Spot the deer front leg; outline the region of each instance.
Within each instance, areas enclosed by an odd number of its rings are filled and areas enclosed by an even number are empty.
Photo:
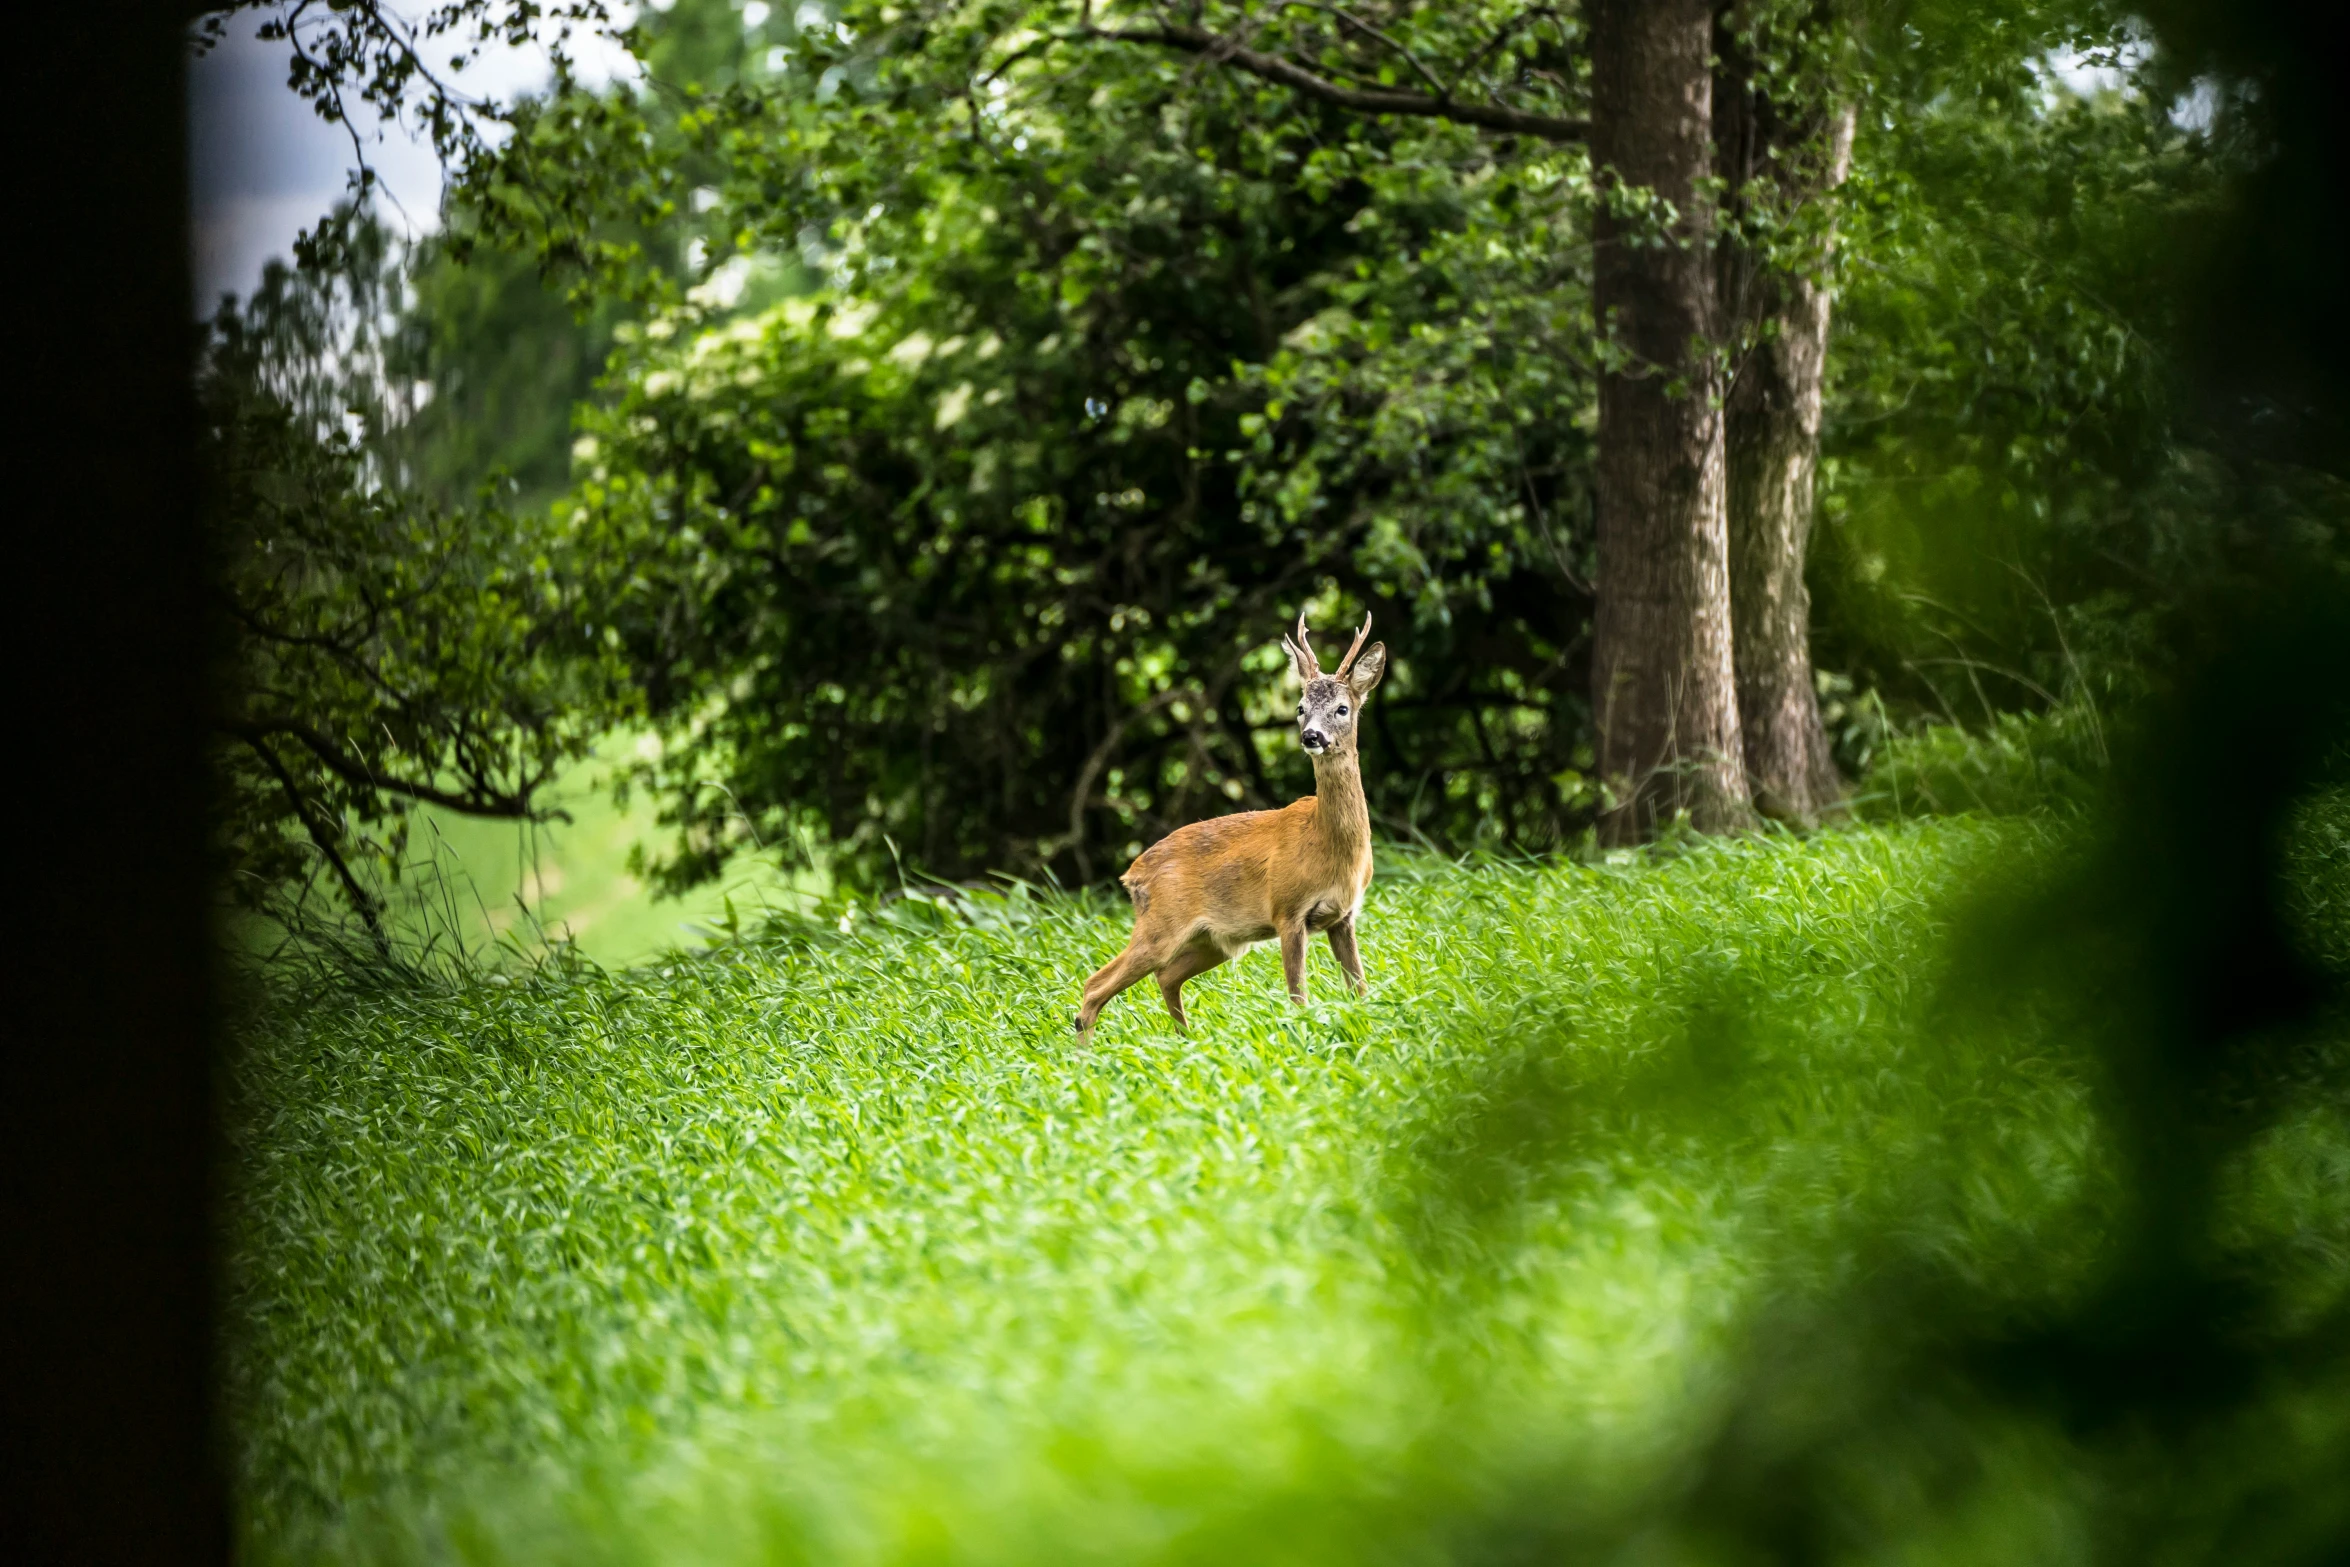
[[[1286,982],[1290,997],[1299,1007],[1307,1004],[1306,974],[1308,933],[1302,917],[1280,932],[1279,941]]]
[[[1348,979],[1352,991],[1359,996],[1365,988],[1362,965],[1356,938],[1354,919],[1351,914],[1331,926],[1327,933],[1331,950]]]

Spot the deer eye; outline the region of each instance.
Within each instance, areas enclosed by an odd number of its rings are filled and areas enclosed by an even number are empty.
[[[1346,716],[1350,710],[1346,705],[1341,705],[1335,709],[1337,716]]]

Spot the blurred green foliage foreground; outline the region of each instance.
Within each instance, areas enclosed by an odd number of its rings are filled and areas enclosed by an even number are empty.
[[[1310,1011],[1290,1010],[1260,955],[1200,986],[1188,1039],[1129,996],[1082,1053],[1065,1032],[1075,982],[1123,933],[1107,903],[1054,897],[899,898],[627,975],[562,966],[448,986],[347,980],[263,1004],[233,1076],[229,1384],[248,1540],[255,1560],[950,1562],[2338,1561],[2350,1524],[2350,1131],[2337,986],[2350,967],[2350,797],[2339,791],[2344,616],[2270,602],[2121,745],[2105,810],[1672,845],[1598,865],[1471,869],[1391,857],[1366,916],[1371,993],[1344,999],[1325,955]]]

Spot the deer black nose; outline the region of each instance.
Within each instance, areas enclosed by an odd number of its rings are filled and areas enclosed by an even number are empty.
[[[1308,750],[1320,750],[1328,745],[1327,737],[1317,729],[1306,729],[1301,736],[1301,742]]]

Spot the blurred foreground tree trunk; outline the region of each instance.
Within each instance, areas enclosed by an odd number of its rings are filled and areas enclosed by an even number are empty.
[[[1809,645],[1811,606],[1804,573],[1812,520],[1832,298],[1816,253],[1793,267],[1766,255],[1750,233],[1734,233],[1720,246],[1717,288],[1725,339],[1737,352],[1725,401],[1728,538],[1737,699],[1748,779],[1759,813],[1794,825],[1811,825],[1839,803],[1843,790],[1820,715]],[[1744,219],[1766,202],[1779,222],[1826,197],[1849,173],[1855,114],[1849,103],[1789,112],[1766,95],[1733,27],[1717,28],[1713,123],[1719,176],[1727,199]]]
[[[1725,461],[1714,339],[1713,221],[1706,181],[1711,171],[1710,0],[1597,0],[1587,9],[1592,73],[1591,155],[1602,193],[1595,229],[1594,306],[1603,340],[1596,472],[1597,611],[1594,629],[1593,702],[1601,773],[1617,798],[1601,825],[1606,842],[1636,842],[1681,811],[1702,830],[1734,830],[1750,818],[1734,670]]]

